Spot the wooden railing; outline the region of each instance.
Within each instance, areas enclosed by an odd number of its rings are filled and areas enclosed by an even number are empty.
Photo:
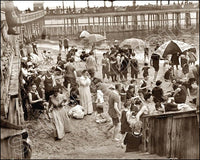
[[[30,12],[32,13],[21,14],[19,18],[20,22],[24,24],[25,23],[31,22],[35,20],[39,19],[45,16],[45,11],[41,10],[42,11]]]
[[[160,156],[165,156],[169,158],[188,159],[199,159],[199,123],[198,123],[196,110],[192,110],[194,111],[180,112],[174,112],[156,115],[149,116],[145,116],[142,118],[143,124],[143,150],[144,152],[148,152],[151,154],[156,154]]]
[[[119,16],[134,15],[149,14],[153,14],[170,13],[177,13],[194,12],[199,12],[199,9],[198,8],[192,9],[188,8],[190,9],[179,9],[163,10],[148,10],[144,12],[145,11],[134,11],[118,12],[102,13],[94,13],[90,14],[86,13],[80,14],[55,14],[49,15],[48,13],[45,17],[45,19],[52,19],[52,17],[61,18],[73,18],[90,17],[100,17],[98,16],[102,17],[113,16],[117,16],[121,15]]]

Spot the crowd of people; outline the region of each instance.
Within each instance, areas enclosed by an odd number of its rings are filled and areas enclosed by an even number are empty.
[[[137,151],[141,143],[142,135],[142,125],[141,116],[145,114],[163,113],[170,111],[188,110],[192,109],[186,102],[188,96],[191,104],[196,104],[197,98],[197,93],[199,81],[199,66],[194,64],[195,60],[190,57],[188,51],[182,54],[178,53],[165,60],[159,55],[155,53],[150,54],[148,46],[144,50],[144,65],[136,58],[136,54],[134,50],[130,48],[120,48],[117,44],[110,48],[110,50],[104,53],[100,65],[97,64],[98,59],[94,53],[94,46],[87,54],[84,49],[79,56],[79,60],[85,63],[85,68],[78,70],[74,65],[78,50],[74,47],[69,47],[67,38],[63,40],[59,38],[59,52],[57,58],[57,63],[45,72],[40,70],[34,60],[27,48],[27,54],[22,54],[22,84],[21,88],[25,120],[29,119],[29,112],[33,111],[34,116],[37,110],[41,114],[45,114],[49,120],[53,122],[55,126],[55,139],[62,139],[66,133],[71,132],[71,127],[70,118],[82,119],[86,116],[94,114],[96,123],[112,122],[105,132],[108,133],[114,127],[113,140],[119,142],[121,147],[127,146],[126,152]],[[163,79],[158,79],[158,74],[162,59],[164,63]],[[185,78],[180,79],[176,76],[179,69],[179,60],[180,58],[182,71]],[[166,92],[162,86],[163,82],[169,84],[170,91]],[[152,80],[148,74],[150,69],[154,69],[154,76]],[[43,61],[50,53],[45,50],[41,53],[43,56]],[[37,46],[34,44],[31,50],[37,55],[38,53]],[[98,79],[96,74],[99,69],[102,73],[102,77]],[[62,59],[62,50],[64,47],[66,58]],[[155,109],[153,113],[149,103],[153,103]],[[24,53],[24,49],[22,45],[20,53]],[[108,112],[106,109],[106,100],[108,103]],[[159,46],[155,46],[156,51]],[[142,78],[139,76],[142,72]],[[121,138],[118,137],[120,132]]]
[[[46,14],[50,15],[61,14],[82,14],[86,13],[90,14],[95,13],[115,12],[134,11],[139,11],[152,10],[173,9],[171,8],[175,9],[190,8],[198,7],[199,6],[195,6],[195,3],[189,2],[189,3],[187,2],[183,3],[185,2],[177,3],[173,2],[173,4],[165,5],[157,5],[147,4],[142,6],[140,5],[134,6],[120,7],[122,6],[116,7],[96,7],[78,8],[74,8],[66,7],[63,12],[63,8],[60,6],[56,6],[56,9],[49,9],[47,6],[46,10]]]

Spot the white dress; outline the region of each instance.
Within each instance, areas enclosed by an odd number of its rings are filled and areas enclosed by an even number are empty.
[[[93,105],[91,93],[90,91],[90,87],[91,81],[88,77],[86,78],[82,76],[81,75],[80,79],[79,96],[80,94],[80,105],[84,107],[84,111],[85,115],[88,114],[92,114],[93,110]]]

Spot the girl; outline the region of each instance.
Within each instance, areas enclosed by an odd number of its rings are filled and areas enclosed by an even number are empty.
[[[127,112],[130,111],[131,105],[131,101],[129,101],[124,104],[124,108],[121,114],[121,131],[122,137],[121,146],[123,149],[123,142],[125,137],[125,133],[127,132],[131,132],[131,129],[129,124],[127,120]]]

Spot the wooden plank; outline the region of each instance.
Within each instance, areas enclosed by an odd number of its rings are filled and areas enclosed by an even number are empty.
[[[9,106],[8,117],[8,121],[11,123],[15,123],[15,118],[14,120],[15,114],[15,99],[14,98],[10,100]]]
[[[173,112],[175,111],[171,112],[168,112],[160,114],[150,115],[146,115],[142,116],[145,118],[146,117],[154,117],[158,118],[169,117],[183,114],[187,114],[196,113],[196,110],[191,110],[189,111],[177,111]]]
[[[166,137],[166,154],[164,154],[168,157],[166,158],[170,158],[171,154],[171,149],[170,145],[171,147],[171,142],[172,128],[172,124],[173,120],[171,116],[170,118],[167,119],[166,128],[167,128]]]

